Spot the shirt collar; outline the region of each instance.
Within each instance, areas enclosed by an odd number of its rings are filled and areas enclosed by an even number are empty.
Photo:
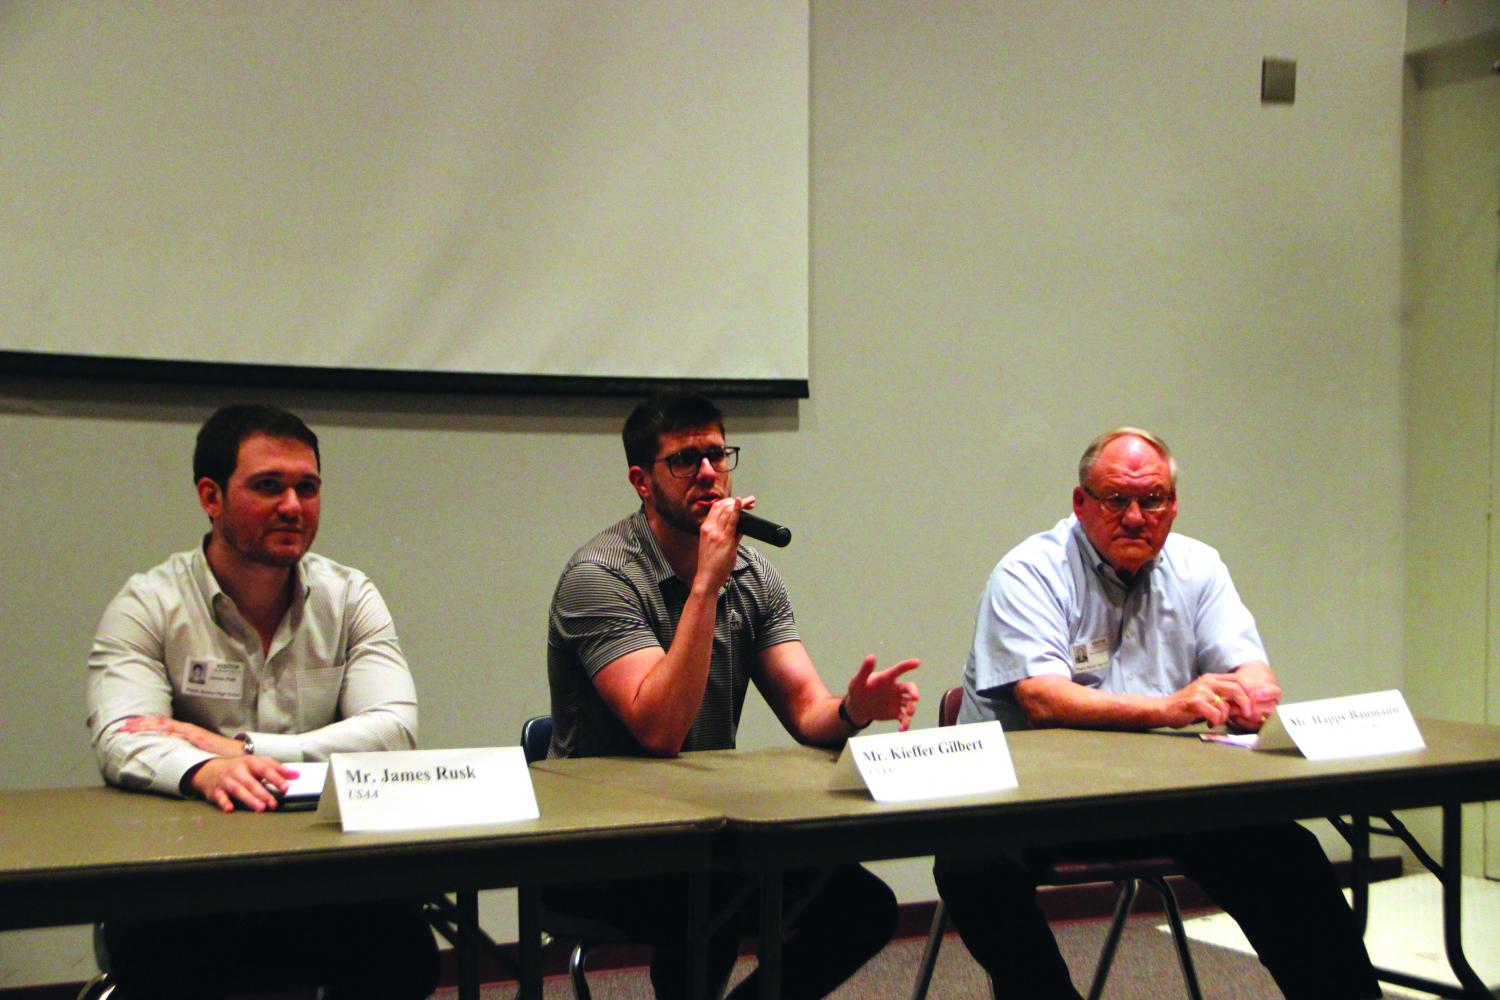
[[[642,505],[629,519],[629,528],[651,572],[655,582],[660,583],[676,575],[662,552],[654,535],[651,531]]]
[[[290,609],[300,609],[305,603],[310,593],[310,586],[307,567],[306,553],[305,551],[303,557],[299,558],[294,568],[294,591]]]
[[[209,543],[210,535],[206,533],[198,547],[194,551],[191,562],[192,577],[206,605],[210,610],[216,623],[222,625],[220,618],[221,600],[226,604],[233,604],[222,589],[207,563],[206,554],[206,547]]]
[[[656,583],[661,584],[667,580],[676,578],[675,572],[661,550],[658,542],[651,530],[642,504],[629,520],[629,528],[641,550]],[[742,546],[736,553],[736,561],[732,573],[737,573],[748,567],[749,563]]]
[[[1103,557],[1089,539],[1076,515],[1072,515],[1071,530],[1078,545],[1079,551],[1092,567],[1097,575],[1112,585],[1124,589],[1128,589],[1147,580],[1162,553],[1159,551],[1126,581],[1120,575]]]
[[[207,562],[206,549],[211,535],[206,533],[193,554],[191,565],[192,576],[206,605],[210,609],[216,623],[222,625],[220,613],[222,607],[235,607],[231,598],[225,593]],[[289,610],[300,609],[304,604],[310,592],[305,559],[299,559],[294,568],[294,594]]]

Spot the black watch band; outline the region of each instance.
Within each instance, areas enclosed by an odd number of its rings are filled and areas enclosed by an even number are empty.
[[[838,714],[843,723],[847,726],[854,732],[864,731],[874,720],[868,720],[863,724],[855,724],[847,709],[847,697],[840,699],[838,710]]]

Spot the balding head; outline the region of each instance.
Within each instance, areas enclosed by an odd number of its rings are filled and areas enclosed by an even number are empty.
[[[1175,489],[1177,467],[1165,442],[1152,433],[1132,428],[1119,428],[1098,437],[1085,452],[1079,466],[1080,485],[1073,490],[1073,509],[1094,549],[1118,572],[1127,576],[1136,572],[1158,555],[1169,534],[1177,512]]]

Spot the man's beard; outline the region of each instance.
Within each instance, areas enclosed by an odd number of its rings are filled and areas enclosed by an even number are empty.
[[[658,498],[656,505],[656,512],[659,518],[669,526],[688,535],[697,535],[701,529],[701,522],[693,517],[685,505],[675,502],[664,503]]]
[[[305,553],[306,545],[300,545],[294,554],[271,548],[260,529],[242,530],[230,520],[223,534],[225,546],[243,560],[261,565],[279,568],[295,567]],[[229,513],[226,506],[226,518]]]
[[[244,545],[236,542],[232,547],[240,556],[248,561],[267,566],[282,568],[294,567],[301,559],[304,551],[300,550],[293,554],[275,550],[263,545]]]
[[[695,536],[701,532],[702,520],[694,516],[687,504],[670,497],[659,487],[659,483],[653,474],[653,492],[655,512],[660,519],[671,527],[686,534]]]

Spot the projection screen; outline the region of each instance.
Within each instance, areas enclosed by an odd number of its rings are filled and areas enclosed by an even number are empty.
[[[643,381],[687,379],[761,395],[806,395],[808,371],[808,16],[806,0],[554,0],[77,2],[13,0],[0,6],[0,360],[0,370],[436,389],[633,390]]]

